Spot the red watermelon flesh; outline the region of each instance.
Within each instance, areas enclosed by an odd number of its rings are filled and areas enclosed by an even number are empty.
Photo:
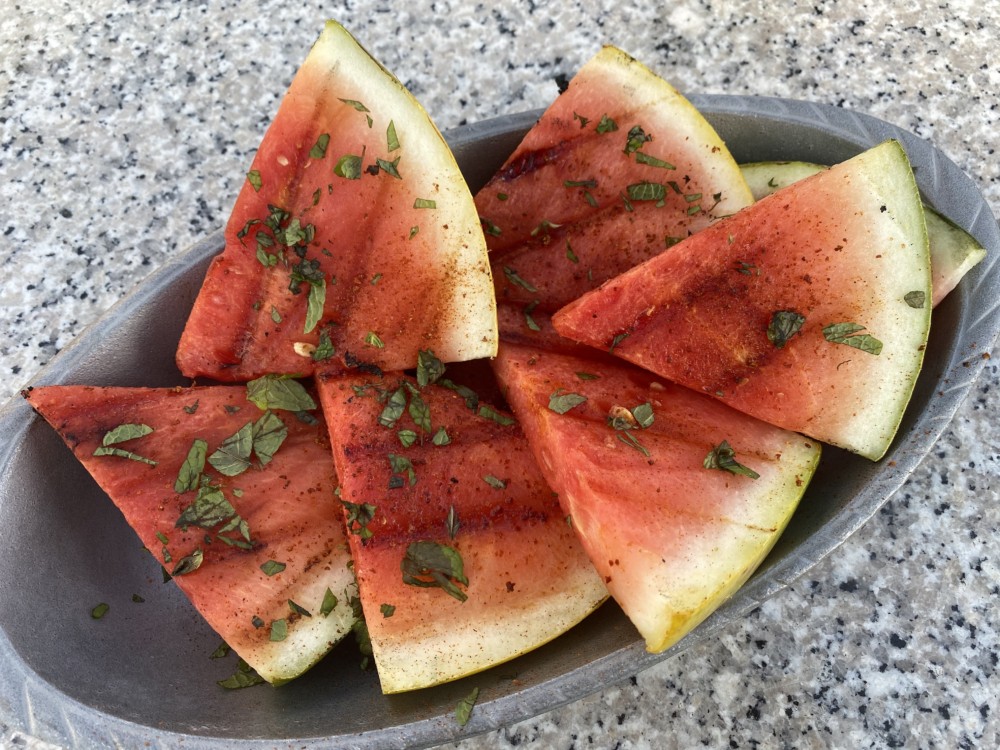
[[[486,233],[498,300],[527,304],[537,299],[540,309],[553,311],[604,281],[665,250],[680,239],[751,203],[752,197],[735,162],[711,126],[679,92],[640,63],[614,47],[605,47],[577,73],[567,88],[546,111],[494,177],[475,197]]]
[[[561,335],[614,353],[668,379],[716,397],[753,416],[878,460],[894,436],[920,368],[929,325],[931,293],[927,239],[918,193],[904,152],[896,142],[887,142],[844,163],[792,185],[692,237],[669,252],[627,272],[557,312],[552,323]]]
[[[742,584],[765,557],[790,518],[818,463],[819,443],[748,417],[714,400],[673,384],[659,382],[649,373],[596,352],[587,357],[515,345],[503,341],[494,367],[548,482],[555,489],[577,533],[611,593],[642,634],[650,651],[663,651],[691,630]],[[735,460],[760,475],[757,479],[723,470],[705,468],[705,458],[724,442],[735,450]],[[636,407],[649,406],[648,416]]]
[[[245,424],[261,419],[264,413],[247,399],[247,388],[231,386],[164,389],[73,386],[35,387],[24,394],[34,409],[51,424],[124,515],[145,546],[167,571],[176,571],[173,580],[212,627],[260,676],[273,683],[285,682],[309,668],[349,631],[355,619],[349,601],[356,596],[339,504],[333,494],[337,482],[322,418],[309,425],[288,412],[273,412],[284,424],[288,435],[265,467],[254,466],[235,476],[223,476],[207,462],[202,471],[246,525],[250,542],[238,529],[224,530],[232,513],[209,528],[177,525],[186,509],[196,506],[197,489],[178,492],[175,484],[195,439],[205,440],[209,457]],[[117,455],[95,455],[108,433],[121,425],[147,425],[151,433],[111,445],[157,465]],[[192,563],[200,551],[202,563],[188,574],[177,571],[183,560]],[[337,606],[323,605],[328,591],[337,599]],[[291,607],[290,600],[309,612],[309,617]]]
[[[479,671],[519,655],[559,635],[591,612],[608,594],[570,528],[556,498],[539,471],[521,430],[508,413],[483,411],[484,402],[469,408],[468,396],[435,384],[418,388],[415,380],[403,376],[327,378],[320,374],[318,383],[341,483],[340,494],[352,532],[349,537],[363,607],[383,691],[393,693],[432,685]],[[404,582],[403,562],[414,543],[450,548],[460,555],[464,580],[451,579],[458,596],[437,587],[426,588]],[[395,420],[386,416],[393,393],[402,394],[407,407]],[[372,505],[363,531],[356,509]],[[401,441],[407,433],[416,441],[407,447]],[[443,428],[448,440],[438,437]]]
[[[227,381],[247,380],[268,373],[311,373],[320,358],[350,366],[365,362],[389,370],[415,366],[418,348],[434,347],[446,361],[491,356],[495,352],[496,326],[492,285],[484,242],[472,196],[444,139],[413,97],[338,25],[331,22],[303,62],[260,146],[226,227],[226,250],[212,263],[179,345],[177,359],[183,374]]]

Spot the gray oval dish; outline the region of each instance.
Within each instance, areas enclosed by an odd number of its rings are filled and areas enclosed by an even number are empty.
[[[598,690],[716,633],[800,576],[861,526],[903,482],[934,444],[977,376],[1000,327],[1000,230],[974,183],[940,152],[911,134],[876,119],[829,106],[755,97],[693,96],[739,161],[796,160],[835,164],[887,138],[899,138],[910,155],[925,200],[976,237],[988,250],[988,256],[936,310],[926,363],[897,438],[885,459],[877,464],[827,448],[818,475],[780,542],[751,580],[700,627],[665,655],[650,655],[620,609],[610,603],[563,637],[513,662],[465,680],[411,694],[382,696],[375,673],[360,671],[354,644],[343,644],[308,674],[284,687],[225,691],[214,683],[232,673],[234,662],[208,659],[219,641],[174,586],[162,584],[160,570],[114,508],[52,431],[17,398],[0,413],[0,587],[0,705],[15,727],[53,743],[69,746],[157,744],[190,748],[257,747],[418,747],[449,741],[525,719]],[[222,233],[210,236],[150,277],[136,292],[115,306],[47,366],[35,382],[163,386],[185,383],[174,365],[174,348],[209,261],[223,246]],[[539,113],[532,112],[461,127],[446,134],[473,190],[482,185],[512,150]],[[470,723],[463,729],[454,720],[454,705],[475,686],[482,689]],[[112,614],[97,623],[89,617],[92,606],[108,601]],[[141,606],[131,603],[133,593],[145,598]]]

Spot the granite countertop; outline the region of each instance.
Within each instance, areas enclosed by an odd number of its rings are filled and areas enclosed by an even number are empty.
[[[1000,72],[994,51],[1000,34],[1000,3],[936,3],[920,9],[864,2],[681,1],[660,12],[654,3],[536,0],[499,6],[444,0],[399,3],[353,0],[340,9],[263,0],[251,10],[229,0],[190,3],[37,0],[8,7],[0,20],[0,226],[6,259],[0,285],[4,332],[0,340],[0,401],[15,395],[56,353],[167,259],[224,224],[252,154],[293,73],[330,11],[412,90],[441,128],[547,105],[557,94],[557,80],[567,78],[605,42],[623,47],[686,92],[756,94],[806,99],[863,111],[914,132],[943,150],[977,183],[995,213],[1000,209],[1000,162],[994,152],[1000,125]],[[931,454],[884,508],[833,554],[735,626],[623,682],[536,718],[454,745],[461,748],[913,747],[1000,747],[1000,626],[1000,441],[997,436],[1000,351],[994,349],[982,376]],[[0,745],[48,747],[0,710]]]

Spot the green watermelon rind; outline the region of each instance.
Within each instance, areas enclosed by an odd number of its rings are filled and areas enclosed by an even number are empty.
[[[924,208],[932,271],[933,307],[955,288],[969,271],[985,258],[986,250],[973,236],[925,203]],[[781,188],[828,168],[829,166],[810,162],[796,161],[741,163],[740,168],[756,201]]]

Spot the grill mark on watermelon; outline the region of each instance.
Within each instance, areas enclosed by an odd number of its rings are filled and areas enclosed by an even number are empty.
[[[495,290],[499,299],[527,304],[539,299],[537,310],[552,312],[625,271],[672,248],[666,238],[685,238],[709,225],[711,218],[703,212],[693,215],[671,210],[670,203],[660,208],[651,202],[636,203],[629,212],[620,200],[601,207],[580,221],[547,230],[547,235],[491,252]],[[537,288],[533,293],[511,282],[503,271],[505,265],[514,269]],[[578,261],[571,262],[566,256],[567,240]],[[670,200],[683,201],[678,195]]]
[[[505,182],[511,182],[522,176],[536,171],[551,163],[559,160],[570,149],[570,143],[565,140],[555,145],[547,148],[527,151],[520,154],[498,172],[495,179]]]

